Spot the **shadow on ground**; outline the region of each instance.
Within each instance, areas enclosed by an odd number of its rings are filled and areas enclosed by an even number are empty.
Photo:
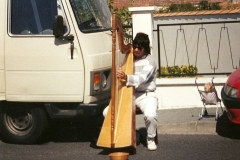
[[[66,142],[89,142],[90,147],[97,149],[102,149],[102,150],[99,154],[107,155],[112,152],[113,152],[111,149],[98,147],[96,144],[98,139],[104,119],[103,116],[96,116],[94,117],[87,118],[69,119],[65,119],[52,121],[49,125],[49,127],[46,131],[39,139],[36,143],[37,144],[45,144],[51,142],[61,142],[59,143]],[[146,146],[146,137],[147,133],[146,128],[141,128],[136,131],[136,137],[137,145],[141,145]],[[135,155],[136,151],[134,147],[127,147],[125,148],[114,149],[114,152],[116,151],[121,151],[128,152]],[[0,136],[0,140],[2,140],[1,138]]]
[[[53,121],[47,130],[41,137],[37,143],[42,143],[55,142],[88,142],[95,143],[91,141],[95,141],[98,137],[103,121],[103,116],[97,116],[95,117],[84,118],[72,119],[66,119]]]
[[[240,125],[235,124],[231,122],[228,118],[227,113],[225,110],[224,112],[219,118],[216,124],[216,131],[220,136],[227,137],[233,139],[239,139],[240,141]]]
[[[116,148],[101,148],[103,149],[99,154],[103,155],[107,155],[114,152],[127,152],[131,155],[137,154],[136,153],[136,148],[133,146],[128,146],[130,147]],[[136,143],[137,147],[139,145],[144,145],[142,146],[146,147],[146,143],[147,131],[145,127],[143,127],[136,130]],[[93,147],[94,149],[94,146],[90,146]],[[97,145],[96,147],[98,148]]]

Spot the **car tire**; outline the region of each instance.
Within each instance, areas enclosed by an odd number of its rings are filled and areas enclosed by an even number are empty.
[[[38,107],[30,106],[27,104],[13,103],[13,104],[5,106],[0,114],[0,129],[2,137],[2,138],[5,142],[17,144],[32,144],[36,142],[41,135],[46,129],[48,124],[46,113],[42,108]]]

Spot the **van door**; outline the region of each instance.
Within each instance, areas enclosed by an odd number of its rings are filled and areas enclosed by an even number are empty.
[[[0,30],[0,50],[1,48],[0,55],[0,100],[5,100],[5,82],[4,65],[4,24],[6,24],[5,21],[5,11],[4,9],[6,5],[5,6],[5,1],[3,1],[0,7],[0,27],[1,25]]]
[[[53,23],[56,15],[62,15],[66,26],[65,31],[65,35],[71,35],[76,36],[75,30],[72,25],[71,20],[65,13],[63,5],[60,0],[10,0],[8,6],[8,33],[5,40],[5,58],[6,62],[5,66],[6,72],[6,99],[9,101],[27,101],[50,102],[80,102],[83,100],[84,78],[84,67],[79,42],[74,40],[74,45],[72,49],[71,44],[67,39],[58,39],[53,36]],[[74,56],[71,58],[71,48]]]

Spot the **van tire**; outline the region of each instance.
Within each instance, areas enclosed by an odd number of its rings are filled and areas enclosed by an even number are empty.
[[[38,107],[32,107],[27,104],[13,103],[10,105],[8,105],[4,107],[2,112],[0,114],[0,128],[1,134],[3,141],[8,142],[6,143],[23,144],[32,144],[36,142],[44,131],[46,130],[48,123],[46,113],[42,108]]]

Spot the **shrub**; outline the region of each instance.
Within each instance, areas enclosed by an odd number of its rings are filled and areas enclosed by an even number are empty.
[[[167,78],[172,77],[192,77],[196,75],[198,71],[197,67],[196,67],[192,65],[182,65],[181,67],[177,66],[165,66],[167,67],[161,66],[161,75],[157,75],[157,77],[169,77]]]

